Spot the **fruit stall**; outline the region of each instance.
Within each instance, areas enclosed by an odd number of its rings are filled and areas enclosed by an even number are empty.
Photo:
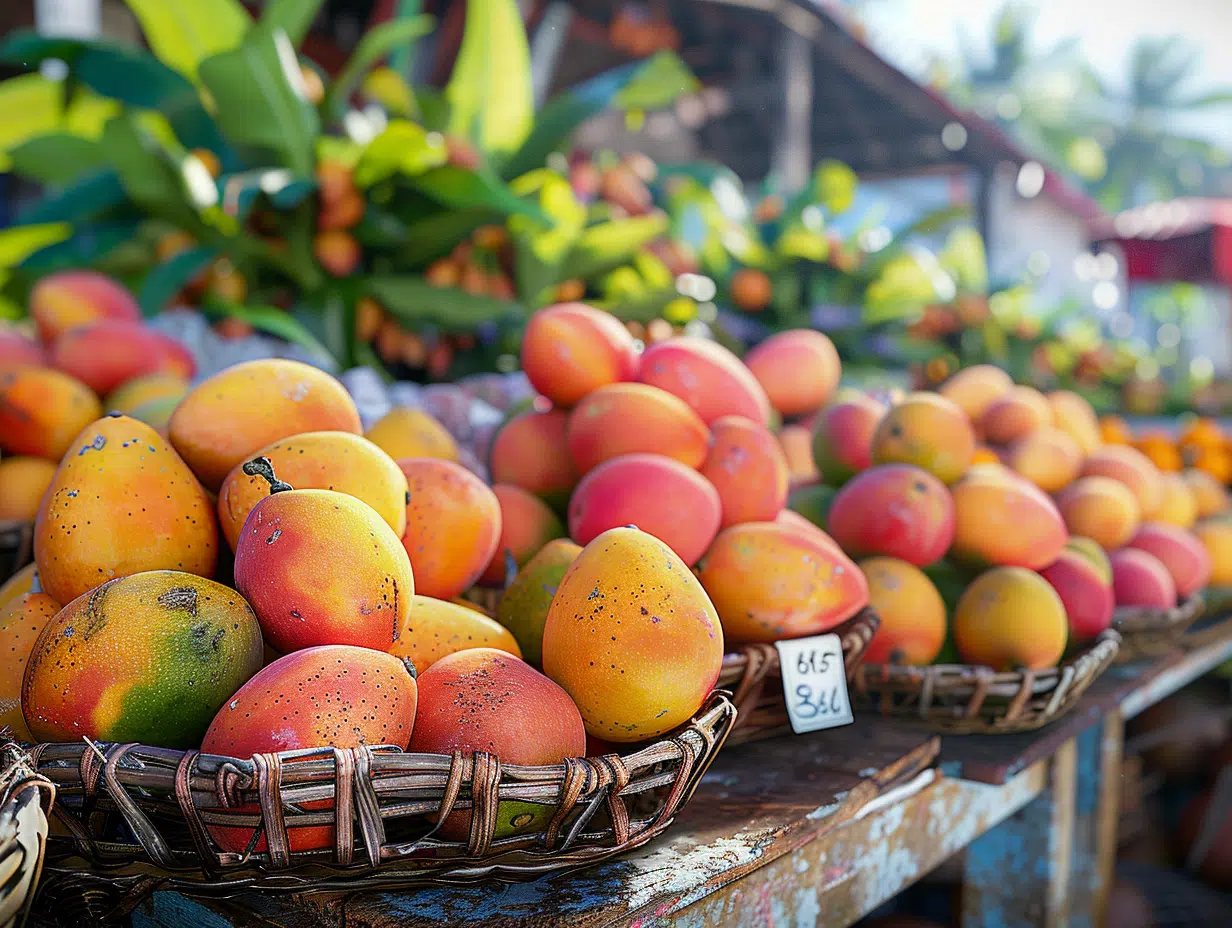
[[[397,4],[328,70],[304,51],[320,1],[279,0],[254,13],[233,0],[127,0],[149,48],[18,31],[3,38],[0,59],[25,73],[0,83],[0,111],[29,116],[0,130],[4,169],[42,187],[0,243],[0,925],[258,926],[804,924],[1102,925],[1132,893],[1115,876],[1130,817],[1153,815],[1151,751],[1191,736],[1151,714],[1232,660],[1232,465],[1219,424],[1188,417],[1166,441],[1098,412],[1086,388],[1122,363],[1115,352],[1038,367],[1072,348],[1062,327],[1021,351],[1038,319],[1027,284],[990,284],[978,216],[955,207],[889,230],[862,212],[862,179],[849,163],[809,154],[797,190],[753,185],[716,163],[663,164],[639,153],[574,149],[572,138],[603,113],[637,128],[656,113],[704,108],[717,73],[691,64],[714,3],[668,28],[578,2],[572,27],[623,54],[538,100],[524,17],[513,0],[469,0],[437,65],[445,89],[415,83],[393,60],[437,26],[413,4]],[[1175,861],[1217,890],[1232,884],[1219,844],[1232,810],[1232,763],[1194,771]],[[906,82],[827,15],[819,38],[871,94]],[[1223,692],[1204,714],[1203,745],[1222,758],[1232,731]],[[932,135],[959,114],[922,91],[903,104]],[[995,138],[973,134],[965,163],[1011,157]]]

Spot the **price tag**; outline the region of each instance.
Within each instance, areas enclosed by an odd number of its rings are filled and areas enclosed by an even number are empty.
[[[798,734],[850,724],[854,721],[847,688],[843,658],[839,636],[833,633],[804,638],[775,642],[779,654],[785,701],[793,732]]]

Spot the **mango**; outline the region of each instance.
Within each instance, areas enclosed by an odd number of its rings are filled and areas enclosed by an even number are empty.
[[[1054,502],[1034,485],[1019,477],[994,471],[976,469],[952,488],[955,522],[953,553],[956,559],[980,565],[1018,566],[1038,570],[1053,562],[1063,549],[1068,537],[1066,525]]]
[[[584,476],[570,499],[568,515],[569,535],[578,543],[587,545],[609,530],[621,526],[633,525],[666,543],[676,555],[691,566],[698,561],[718,532],[721,521],[721,503],[718,492],[708,480],[674,459],[652,454],[630,454],[609,460]]]
[[[279,478],[297,489],[323,489],[346,494],[367,503],[400,539],[405,530],[407,481],[401,469],[385,452],[363,437],[347,432],[310,432],[279,440],[259,450],[255,455],[269,460]],[[246,474],[241,463],[229,473],[219,491],[217,509],[220,525],[231,549],[235,549],[246,519],[257,503],[270,495],[270,483],[261,476]]]
[[[523,658],[534,667],[541,667],[543,634],[549,608],[565,572],[583,549],[571,541],[562,538],[550,541],[521,568],[502,596],[497,607],[497,620],[514,635],[517,641]]]
[[[874,664],[900,664],[912,666],[924,666],[935,662],[945,642],[947,631],[947,615],[945,602],[937,588],[926,574],[917,567],[905,561],[887,557],[873,557],[859,562],[858,566],[867,581],[869,604],[880,618],[880,625],[865,651],[865,661]]]
[[[826,528],[830,508],[837,491],[834,487],[824,484],[810,484],[792,489],[788,495],[787,509],[783,512],[790,511],[798,514],[808,522],[821,529]]]
[[[742,417],[732,416],[718,418],[712,425],[713,443],[699,472],[715,487],[720,500],[722,528],[746,522],[773,521],[786,505],[789,486],[789,473],[786,459],[774,435],[763,426]]]
[[[414,568],[417,589],[421,594],[441,599],[451,599],[471,587],[483,573],[496,553],[502,531],[502,512],[500,503],[493,491],[476,476],[458,464],[437,459],[422,458],[398,461],[398,465],[406,476],[409,489],[406,506],[407,521],[402,543]]]
[[[101,415],[101,407],[97,397],[88,387],[70,376],[48,368],[20,367],[0,371],[0,449],[7,453],[41,457],[59,462],[78,433]]]
[[[1047,399],[1051,407],[1056,427],[1074,440],[1084,456],[1094,453],[1103,443],[1099,422],[1093,407],[1086,399],[1071,391],[1059,390],[1048,394]]]
[[[814,460],[824,482],[832,486],[840,486],[856,474],[872,466],[872,441],[879,423],[887,411],[885,406],[871,397],[855,391],[840,391],[834,402],[821,412],[814,427],[813,450]]]
[[[402,543],[377,512],[357,498],[335,491],[316,489],[295,490],[271,478],[275,491],[252,507],[236,546],[233,572],[237,589],[247,598],[259,618],[265,638],[278,653],[286,654],[307,647],[338,644],[389,650],[411,612],[417,579]],[[267,459],[257,459],[248,469],[254,474],[272,474]]]
[[[1198,504],[1196,496],[1189,484],[1180,473],[1160,473],[1160,502],[1152,517],[1154,521],[1166,523],[1185,529],[1191,528],[1198,518]]]
[[[705,459],[711,442],[711,431],[693,409],[678,397],[658,388],[639,383],[618,383],[599,388],[581,399],[570,414],[566,432],[569,451],[578,473],[585,474],[606,460],[628,453],[657,453],[673,458],[692,468],[699,468]]]
[[[135,410],[159,401],[172,401],[172,409],[189,391],[190,383],[185,377],[172,373],[153,373],[137,377],[127,381],[107,395],[104,405],[108,411],[117,411],[132,416]]]
[[[858,475],[839,490],[830,507],[826,524],[829,533],[848,555],[858,558],[874,555],[896,557],[920,567],[929,565],[942,557],[954,540],[955,524],[954,502],[947,488],[933,475],[913,465],[890,464],[875,467]]]
[[[18,742],[28,743],[34,740],[22,714],[21,691],[25,669],[37,639],[44,628],[60,610],[60,605],[44,593],[26,592],[0,608],[0,730],[9,727]]]
[[[1232,587],[1232,522],[1220,519],[1205,519],[1194,525],[1194,534],[1206,549],[1211,558],[1212,570],[1210,581],[1211,586],[1218,589]]]
[[[1014,385],[1010,376],[1004,371],[992,365],[977,365],[959,370],[939,388],[938,392],[961,408],[973,423],[978,423],[989,405],[1010,391]]]
[[[960,598],[953,619],[953,633],[957,649],[964,663],[990,667],[998,672],[1018,669],[1039,670],[1055,666],[1062,656],[1067,642],[1068,622],[1062,599],[1046,580],[1032,571],[1021,567],[996,567],[982,574],[974,580]]]
[[[154,374],[167,374],[190,380],[196,372],[196,363],[191,353],[173,338],[136,322],[110,320],[79,327],[60,336],[51,349],[51,365],[76,378],[101,396],[136,378]]]
[[[148,425],[156,431],[159,435],[169,439],[169,428],[170,419],[179,403],[179,399],[172,397],[163,397],[143,403],[133,408],[131,417]]]
[[[312,366],[295,361],[271,359],[242,363],[222,371],[201,383],[182,400],[168,423],[171,442],[208,490],[217,491],[230,471],[253,456],[255,452],[283,438],[314,431],[343,431],[358,434],[362,431],[358,412],[349,394],[336,379]]]
[[[1190,468],[1182,472],[1182,476],[1194,496],[1197,518],[1204,519],[1226,512],[1229,507],[1229,497],[1226,489],[1213,477],[1205,471]]]
[[[1110,586],[1112,582],[1111,566],[1109,562],[1107,553],[1103,547],[1093,539],[1082,536],[1071,534],[1066,543],[1066,550],[1072,551],[1087,560],[1095,569],[1104,584]]]
[[[486,569],[479,579],[481,585],[493,587],[504,587],[508,578],[526,563],[551,540],[565,537],[566,530],[560,518],[538,497],[512,484],[497,484],[491,488],[501,510],[501,529],[496,549]]]
[[[1050,405],[1040,392],[1031,387],[1015,386],[987,405],[978,422],[982,438],[994,444],[1009,444],[1033,432],[1053,424],[1053,413]]]
[[[282,657],[260,670],[224,703],[211,722],[200,745],[204,753],[246,759],[256,754],[328,747],[352,748],[364,745],[391,745],[404,749],[409,745],[416,719],[418,692],[413,672],[391,654],[349,645],[311,647]],[[289,844],[292,851],[334,847],[334,829],[329,825],[289,828]],[[224,850],[245,851],[252,838],[253,828],[211,825],[208,831]],[[261,853],[268,847],[262,834],[254,850]],[[330,799],[308,805],[314,809],[329,808]],[[240,813],[257,811],[256,803],[235,810]]]
[[[22,694],[23,713],[33,735],[40,741],[76,741],[84,736],[100,741],[135,742],[181,749],[196,747],[220,706],[261,667],[262,643],[256,616],[238,593],[213,581],[180,571],[156,570],[113,579],[68,603],[45,627],[34,646],[25,673]]]
[[[784,509],[774,518],[775,523],[795,531],[804,533],[816,539],[820,538],[837,550],[842,551],[837,543],[817,525],[799,513],[789,509]]]
[[[903,463],[923,468],[946,484],[952,484],[966,472],[972,463],[976,442],[972,425],[960,407],[942,396],[925,392],[917,392],[908,395],[885,414],[874,433],[871,448],[872,464]]]
[[[841,374],[841,362],[832,341],[824,334],[814,330],[799,329],[785,331],[773,335],[749,351],[743,361],[763,388],[773,408],[784,418],[806,415],[820,409],[826,404],[837,387]]]
[[[1082,477],[1057,495],[1057,506],[1070,533],[1091,538],[1107,551],[1114,550],[1128,541],[1137,529],[1141,516],[1137,498],[1125,484],[1110,477]]]
[[[44,458],[18,456],[0,459],[0,522],[10,521],[33,522],[41,501],[56,472],[56,464]]]
[[[729,350],[710,340],[688,336],[668,338],[649,347],[642,356],[639,379],[643,382],[675,394],[693,408],[707,425],[726,414],[743,416],[763,425],[769,425],[771,420],[771,405],[765,391],[749,369]]]
[[[131,293],[119,283],[103,274],[87,270],[57,272],[42,278],[31,291],[29,306],[30,314],[36,322],[41,340],[50,344],[66,332],[79,326],[105,320],[137,322],[141,319],[140,309]]]
[[[788,465],[790,485],[794,487],[814,482],[820,479],[821,474],[813,458],[812,447],[812,434],[809,428],[802,425],[794,424],[784,426],[778,430],[777,438]]]
[[[513,635],[500,623],[476,610],[451,602],[416,594],[407,619],[389,651],[394,656],[410,660],[421,673],[442,658],[459,651],[476,648],[493,648],[520,658],[521,651]]]
[[[108,580],[145,571],[168,569],[206,577],[214,575],[218,551],[218,534],[213,507],[199,483],[169,444],[145,424],[118,414],[101,418],[81,432],[55,474],[36,519],[33,548],[42,588],[58,602],[67,603]]]
[[[0,323],[0,370],[16,367],[31,366],[44,366],[47,362],[47,357],[43,347],[40,343],[17,329]]]
[[[579,710],[565,690],[523,661],[496,649],[480,647],[454,653],[441,659],[419,677],[419,711],[409,749],[416,752],[450,755],[457,750],[467,756],[478,750],[494,755],[504,764],[532,766],[561,764],[565,759],[586,755],[586,732]],[[499,804],[495,834],[499,838],[544,828],[556,806],[522,801],[506,801]],[[471,824],[471,811],[465,810],[453,813],[441,826],[441,835],[452,840],[466,840]]]
[[[639,360],[635,339],[618,319],[603,311],[580,303],[565,303],[538,310],[531,318],[523,335],[521,350],[521,366],[534,388],[557,406],[567,408],[573,406],[589,393],[603,386],[636,378]]]
[[[350,276],[358,270],[362,262],[363,254],[361,244],[347,231],[339,229],[319,232],[313,237],[312,244],[313,255],[322,268],[332,277],[341,278]]]
[[[1083,454],[1078,444],[1070,435],[1056,428],[1043,428],[1019,439],[1011,445],[1008,451],[1006,463],[1015,472],[1045,492],[1050,493],[1058,492],[1077,478],[1082,468]]]
[[[1136,607],[1161,610],[1171,610],[1177,605],[1178,595],[1174,579],[1162,562],[1151,554],[1143,550],[1135,548],[1125,548],[1111,553],[1109,557],[1113,573],[1113,585],[1116,607]]]
[[[732,526],[721,531],[697,567],[698,578],[721,619],[725,640],[732,642],[765,642],[821,634],[853,616],[868,603],[869,591],[863,574],[837,547],[799,529],[770,522],[754,522]]]
[[[30,563],[16,572],[0,585],[0,609],[2,609],[19,596],[34,591],[34,582],[37,569],[37,565]]]
[[[1130,446],[1108,445],[1098,449],[1086,458],[1081,473],[1083,477],[1100,476],[1107,477],[1120,481],[1132,491],[1136,498],[1143,518],[1152,518],[1162,501],[1161,474],[1152,462],[1143,454]]]
[[[1168,571],[1175,584],[1177,595],[1184,600],[1203,589],[1210,581],[1213,565],[1211,556],[1200,540],[1193,534],[1172,524],[1156,522],[1143,522],[1128,543],[1128,547],[1144,551],[1158,559]]]
[[[1052,564],[1040,571],[1041,576],[1051,585],[1061,599],[1068,621],[1069,634],[1072,640],[1079,642],[1093,639],[1111,624],[1115,604],[1110,575],[1106,580],[1093,562],[1075,550],[1066,549]]]
[[[562,511],[579,479],[567,442],[568,412],[553,408],[547,411],[529,410],[513,417],[496,433],[490,453],[490,474],[493,482],[517,485],[539,496],[555,509]]]
[[[544,673],[564,688],[577,704],[589,734],[608,741],[624,743],[648,740],[683,724],[702,706],[718,679],[723,653],[723,630],[718,615],[697,578],[666,543],[635,527],[613,528],[595,537],[573,561],[561,582],[548,613],[542,640]]]
[[[395,460],[411,458],[435,458],[457,462],[459,457],[458,445],[451,434],[435,417],[423,410],[404,407],[394,407],[365,433],[365,437]]]

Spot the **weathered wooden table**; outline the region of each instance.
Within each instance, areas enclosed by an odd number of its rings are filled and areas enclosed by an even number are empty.
[[[848,728],[730,748],[719,757],[691,802],[666,836],[638,851],[578,874],[555,875],[530,883],[298,898],[252,894],[225,901],[198,902],[173,893],[158,893],[131,917],[135,928],[205,925],[211,928],[382,928],[449,925],[484,928],[521,924],[541,926],[706,926],[849,925],[963,850],[963,922],[969,926],[1099,925],[1112,879],[1123,722],[1232,656],[1232,641],[1151,663],[1115,668],[1093,686],[1075,713],[1037,733],[1002,736],[933,737],[905,724],[862,715]]]

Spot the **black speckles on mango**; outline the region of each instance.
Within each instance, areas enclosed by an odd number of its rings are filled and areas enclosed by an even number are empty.
[[[178,587],[169,590],[160,595],[157,600],[160,605],[167,609],[174,610],[183,610],[195,617],[197,613],[197,591],[190,587]]]

